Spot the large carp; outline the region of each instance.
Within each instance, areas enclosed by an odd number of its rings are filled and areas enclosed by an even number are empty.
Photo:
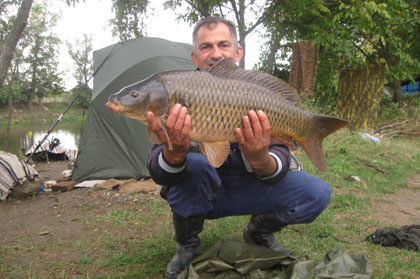
[[[251,110],[261,110],[265,112],[270,122],[272,129],[272,139],[282,142],[286,139],[297,141],[317,168],[323,172],[327,166],[322,149],[322,140],[329,134],[347,125],[346,121],[337,118],[318,115],[302,110],[297,106],[298,96],[296,90],[287,83],[273,76],[261,72],[244,70],[235,65],[232,59],[228,58],[220,61],[206,71],[193,71],[179,70],[157,73],[144,80],[128,86],[122,89],[117,93],[110,96],[107,104],[108,108],[127,117],[136,119],[146,124],[146,111],[151,111],[160,119],[161,127],[165,127],[165,120],[174,104],[179,103],[187,107],[191,118],[190,139],[201,143],[202,150],[212,165],[218,167],[224,162],[229,152],[229,142],[236,142],[234,129],[242,126],[242,118]],[[149,139],[154,143],[158,143],[157,136],[148,128]]]

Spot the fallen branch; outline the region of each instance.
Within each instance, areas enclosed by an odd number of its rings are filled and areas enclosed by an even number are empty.
[[[359,157],[356,157],[357,161],[358,160],[367,166],[373,168],[377,171],[385,175],[386,175],[385,171],[381,169],[377,166],[373,164],[367,160]]]
[[[405,120],[401,122],[398,122],[386,125],[382,127],[375,130],[375,133],[379,134],[383,137],[391,137],[400,136],[411,137],[416,138],[420,136],[420,116],[416,117],[418,118]]]

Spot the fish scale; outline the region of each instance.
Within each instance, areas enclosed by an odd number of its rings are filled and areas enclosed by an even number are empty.
[[[281,122],[286,123],[286,129],[283,128],[283,134],[290,135],[295,134],[302,139],[302,132],[307,128],[308,122],[303,122],[303,126],[292,120],[289,115],[305,114],[296,119],[303,121],[307,112],[294,110],[295,107],[283,98],[278,99],[278,95],[260,86],[252,84],[245,86],[239,80],[226,79],[213,76],[205,72],[179,72],[177,73],[167,73],[159,77],[164,86],[167,91],[170,107],[177,103],[185,104],[185,100],[192,100],[187,104],[192,121],[190,136],[193,141],[204,137],[209,141],[217,141],[222,140],[235,141],[234,129],[237,127],[242,127],[242,117],[245,116],[250,109],[261,109],[266,113],[269,119],[274,133],[279,130]],[[258,92],[258,94],[252,94],[252,92]],[[211,84],[215,84],[215,86],[208,86]]]

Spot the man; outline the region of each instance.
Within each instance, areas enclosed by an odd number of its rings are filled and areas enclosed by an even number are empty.
[[[234,132],[238,142],[230,145],[230,154],[222,166],[216,169],[210,164],[205,156],[198,152],[192,152],[189,135],[191,120],[186,107],[176,104],[171,110],[166,122],[167,137],[159,125],[152,112],[147,113],[148,126],[156,133],[162,143],[153,147],[148,160],[148,168],[152,177],[156,183],[163,185],[167,192],[163,193],[172,209],[176,246],[176,253],[168,265],[165,274],[166,278],[176,278],[199,253],[200,240],[198,234],[202,231],[204,220],[239,215],[253,215],[243,233],[244,240],[249,243],[255,243],[287,254],[291,253],[276,241],[273,233],[279,231],[287,225],[312,222],[327,206],[330,200],[330,189],[327,183],[316,177],[311,176],[304,171],[289,171],[291,156],[288,147],[270,140],[271,128],[268,118],[263,111],[251,111],[243,117],[243,128],[236,128]],[[243,49],[237,42],[236,28],[231,22],[219,17],[207,17],[198,23],[193,32],[193,50],[191,57],[194,64],[201,70],[206,70],[223,58],[232,58],[236,63],[242,59]],[[168,136],[174,147],[171,151],[168,146]]]

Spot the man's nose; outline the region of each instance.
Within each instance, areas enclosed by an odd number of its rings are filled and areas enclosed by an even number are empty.
[[[214,47],[213,50],[211,57],[212,55],[212,59],[217,60],[222,59],[220,58],[224,58],[223,57],[221,50],[218,47]]]

